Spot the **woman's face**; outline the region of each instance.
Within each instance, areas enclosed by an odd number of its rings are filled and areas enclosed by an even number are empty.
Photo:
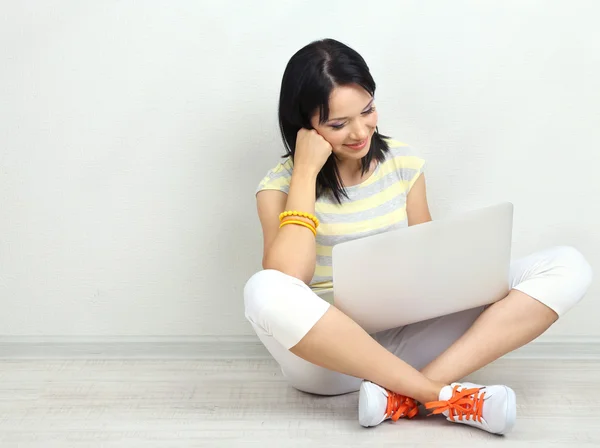
[[[364,157],[369,151],[372,136],[377,125],[378,116],[374,104],[374,99],[368,92],[358,85],[336,86],[329,99],[329,114],[328,121],[324,123],[319,123],[319,115],[318,110],[311,120],[312,126],[320,135],[332,145],[333,151],[340,159],[349,160],[358,160]]]

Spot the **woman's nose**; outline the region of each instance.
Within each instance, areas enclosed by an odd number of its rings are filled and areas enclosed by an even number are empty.
[[[360,126],[356,126],[353,128],[350,137],[358,141],[361,141],[367,138],[368,134],[368,130],[366,126],[362,125]]]

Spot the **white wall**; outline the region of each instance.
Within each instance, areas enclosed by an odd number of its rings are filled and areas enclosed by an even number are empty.
[[[242,315],[242,289],[245,281],[260,265],[261,236],[253,196],[256,184],[283,152],[276,126],[276,104],[281,75],[288,59],[298,48],[319,37],[334,37],[354,47],[366,58],[376,79],[382,131],[419,148],[429,158],[428,181],[433,218],[503,200],[515,202],[514,256],[553,245],[566,244],[577,246],[600,272],[600,33],[597,23],[600,5],[597,1],[357,1],[175,1],[44,2],[38,1],[3,3],[0,25],[0,335],[252,335]],[[600,336],[600,282],[596,282],[586,300],[552,329],[554,335]]]

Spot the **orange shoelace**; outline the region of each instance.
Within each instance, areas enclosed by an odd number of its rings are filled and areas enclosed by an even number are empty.
[[[418,407],[416,401],[413,399],[387,390],[388,395],[387,400],[386,417],[390,417],[393,421],[397,421],[400,417],[414,418],[418,413]]]
[[[485,392],[481,392],[481,388],[475,388],[458,390],[460,386],[456,385],[453,389],[453,395],[448,401],[439,401],[429,402],[425,404],[426,409],[431,409],[435,408],[430,415],[440,414],[448,410],[448,416],[453,422],[456,416],[460,420],[473,420],[481,422]]]

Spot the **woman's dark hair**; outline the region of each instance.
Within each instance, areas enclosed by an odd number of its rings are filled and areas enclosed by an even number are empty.
[[[310,43],[293,55],[286,67],[282,81],[279,102],[279,125],[286,149],[286,154],[282,157],[294,157],[297,134],[301,128],[312,129],[311,116],[318,110],[321,123],[327,122],[329,114],[329,98],[334,87],[355,84],[359,85],[373,96],[375,92],[376,86],[365,61],[357,52],[344,44],[332,39],[325,39]],[[348,197],[340,177],[334,154],[332,153],[317,176],[317,198],[326,193],[330,193],[337,202],[341,203],[343,197]],[[373,159],[382,162],[389,147],[376,127],[368,153],[362,159],[362,174],[367,172]]]

